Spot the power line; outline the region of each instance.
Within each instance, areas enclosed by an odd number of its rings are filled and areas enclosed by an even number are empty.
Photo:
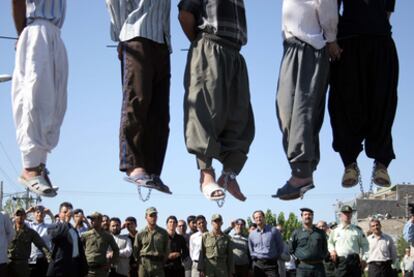
[[[16,187],[20,188],[10,177],[2,167],[0,167],[0,171],[3,175],[9,182],[10,183],[14,185]]]
[[[12,161],[10,157],[6,151],[4,147],[4,146],[0,140],[0,146],[4,153],[7,159],[11,166],[14,170],[16,175],[20,174],[18,172],[18,171]]]

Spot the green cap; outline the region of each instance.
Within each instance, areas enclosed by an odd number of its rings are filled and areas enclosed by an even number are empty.
[[[214,221],[218,220],[222,221],[222,216],[219,214],[213,214],[211,220]]]
[[[24,209],[22,208],[17,209],[14,213],[14,215],[22,214],[25,215],[26,213]]]
[[[90,215],[86,217],[93,220],[94,219],[98,219],[98,218],[102,219],[102,214],[98,212],[94,212]]]
[[[352,213],[353,211],[352,207],[348,205],[345,205],[341,207],[340,212],[345,213]]]
[[[150,215],[156,213],[158,213],[157,209],[154,207],[150,207],[146,209],[146,215]]]

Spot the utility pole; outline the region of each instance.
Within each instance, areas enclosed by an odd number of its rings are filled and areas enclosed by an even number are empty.
[[[0,211],[3,211],[3,181],[1,181],[0,184]]]
[[[408,199],[413,197],[410,195],[409,196],[407,192],[405,196],[404,195],[405,201],[405,211],[406,219],[410,218],[409,217],[408,206],[409,206]]]

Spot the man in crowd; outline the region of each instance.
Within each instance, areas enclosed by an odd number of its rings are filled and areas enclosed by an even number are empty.
[[[59,207],[59,218],[58,222],[54,227],[49,229],[52,245],[52,262],[49,263],[48,271],[46,276],[78,277],[87,275],[88,267],[83,246],[81,241],[77,232],[70,223],[73,214],[72,213],[73,207],[71,203],[67,202],[62,202]]]
[[[353,209],[348,205],[341,206],[340,215],[340,223],[330,234],[328,242],[328,249],[330,253],[331,259],[337,266],[336,271],[336,277],[355,276],[361,276],[361,269],[366,267],[366,263],[365,261],[369,246],[367,239],[361,229],[357,226],[351,223]]]
[[[51,239],[48,233],[48,229],[52,226],[55,221],[53,213],[48,209],[43,206],[39,205],[34,207],[29,208],[25,214],[34,213],[34,221],[26,221],[26,224],[32,229],[38,233],[45,243],[50,250],[51,248]],[[41,250],[36,247],[32,244],[30,257],[29,261],[30,271],[30,277],[45,277],[48,267],[48,263],[47,259]],[[46,214],[51,218],[52,224],[43,222]]]
[[[126,228],[128,232],[128,236],[131,242],[132,246],[134,245],[136,234],[138,233],[136,227],[137,229],[137,222],[135,217],[131,216],[130,216],[126,218],[122,228]],[[129,266],[130,270],[129,271],[129,277],[138,277],[138,265],[134,255],[130,256]]]
[[[248,239],[246,235],[246,224],[244,219],[239,218],[231,223],[231,227],[227,228],[223,233],[228,234],[233,230],[235,230],[231,238],[232,242],[233,255],[234,269],[234,277],[248,277],[249,275],[251,258],[250,257],[249,249],[248,244]]]
[[[405,254],[401,262],[401,265],[402,277],[413,277],[413,272],[414,260],[410,252],[410,248],[406,248],[405,250]]]
[[[295,256],[299,263],[296,272],[297,276],[308,277],[314,276],[317,277],[325,277],[325,271],[323,262],[328,253],[326,236],[324,232],[313,225],[313,219],[314,211],[308,208],[301,208],[302,227],[293,231],[290,241],[290,253]]]
[[[196,220],[196,216],[195,215],[191,215],[187,217],[187,224],[189,229],[188,233],[190,237],[193,234],[198,232],[197,224]]]
[[[198,215],[195,220],[196,221],[196,225],[199,231],[191,235],[189,243],[189,247],[190,255],[192,262],[192,264],[191,277],[199,277],[200,275],[198,268],[199,259],[201,248],[202,239],[202,235],[207,232],[208,232],[207,227],[207,223],[205,217],[202,215]]]
[[[329,252],[328,252],[326,257],[325,258],[324,262],[325,272],[327,277],[335,277],[335,265],[331,260],[331,258]],[[326,221],[320,220],[316,225],[317,228],[321,230],[325,233],[326,239],[328,242],[329,236],[332,230],[330,229]]]
[[[25,224],[26,214],[25,209],[16,209],[14,217],[14,222],[15,236],[9,245],[8,254],[9,261],[8,266],[8,276],[19,277],[25,277],[30,276],[29,264],[28,263],[30,257],[31,251],[31,244],[33,243],[36,247],[42,251],[48,262],[51,260],[51,255],[49,249],[37,232],[30,228]]]
[[[7,256],[8,246],[9,244],[15,236],[15,232],[11,221],[9,217],[6,213],[0,212],[0,276],[6,276],[7,274],[7,263],[8,259]]]
[[[107,232],[102,228],[102,214],[95,212],[90,215],[87,218],[91,220],[92,229],[84,233],[81,237],[82,242],[85,248],[85,253],[88,264],[89,269],[88,276],[107,276],[111,265],[118,263],[119,254],[119,250],[118,246],[115,241],[113,236]],[[107,255],[108,248],[112,251]]]
[[[234,272],[233,256],[231,239],[228,235],[223,233],[221,229],[223,222],[221,215],[217,214],[213,214],[211,221],[212,227],[212,232],[207,232],[202,235],[202,241],[200,254],[198,268],[201,277],[211,277],[232,276]]]
[[[331,0],[317,1],[310,5],[307,1],[297,0],[283,1],[282,14],[282,33],[284,41],[284,51],[279,73],[276,107],[279,126],[283,136],[283,145],[287,159],[291,168],[291,175],[285,185],[279,189],[274,197],[284,200],[290,200],[299,198],[307,191],[314,188],[313,174],[316,169],[320,159],[319,142],[319,134],[324,118],[326,92],[328,84],[329,68],[329,57],[327,44],[336,44],[336,34],[338,19],[337,0]]]
[[[178,220],[177,229],[177,233],[182,236],[183,236],[186,242],[187,249],[189,249],[189,244],[190,234],[186,232],[187,228],[187,225],[185,220]],[[185,272],[185,277],[191,277],[191,272],[192,262],[190,257],[188,254],[188,256],[183,262],[183,264]]]
[[[169,216],[166,221],[168,236],[169,237],[170,251],[168,258],[164,267],[165,276],[178,277],[185,277],[185,271],[182,263],[189,258],[189,251],[184,237],[176,233],[177,223],[177,218],[174,216]]]
[[[74,227],[77,231],[79,235],[80,236],[91,228],[89,221],[86,218],[82,209],[76,209],[73,211]]]
[[[381,224],[378,219],[374,219],[370,221],[370,230],[372,234],[368,236],[369,248],[369,252],[367,261],[368,263],[368,275],[374,277],[388,277],[394,275],[391,265],[396,261],[397,257],[397,253],[395,245],[393,240],[390,236],[386,234],[381,231]]]
[[[403,231],[403,237],[410,245],[411,253],[414,253],[414,209],[414,204],[410,203],[409,202],[408,207],[410,216],[409,216],[408,220],[404,226]]]
[[[56,189],[51,184],[46,167],[48,153],[57,145],[61,127],[66,109],[67,97],[68,61],[65,46],[60,37],[61,28],[65,19],[66,7],[66,0],[40,0],[34,1],[14,0],[13,5],[13,14],[15,25],[19,39],[16,48],[16,56],[12,87],[12,102],[13,114],[16,127],[17,142],[20,148],[23,168],[19,181],[27,188],[38,195],[49,197],[57,196]]]
[[[132,253],[132,246],[131,241],[127,235],[121,235],[121,221],[118,217],[114,217],[110,219],[110,232],[114,238],[115,241],[118,246],[119,250],[119,258],[117,263],[113,263],[109,276],[112,277],[124,277],[128,276],[129,271],[129,267],[130,257]],[[108,250],[107,258],[113,255],[113,249]]]
[[[102,223],[101,221],[102,228],[104,231],[109,232],[110,220],[109,216],[107,215],[102,215]]]
[[[240,52],[241,47],[247,43],[247,31],[244,0],[225,0],[219,1],[209,0],[205,1],[181,0],[179,4],[179,20],[184,32],[191,43],[184,77],[185,97],[184,111],[185,139],[188,152],[195,155],[200,173],[200,188],[207,199],[216,201],[224,199],[225,195],[223,188],[240,201],[245,201],[246,197],[241,191],[236,179],[245,164],[250,145],[254,137],[254,122],[250,99],[249,84],[246,63]],[[220,161],[223,166],[222,174],[216,183],[215,171],[212,166],[213,159]]]
[[[278,276],[278,270],[277,261],[283,250],[283,241],[280,232],[276,228],[266,224],[264,211],[258,210],[252,214],[253,219],[257,226],[255,230],[250,232],[248,239],[249,245],[249,249],[253,262],[253,272],[254,276]]]
[[[161,277],[165,276],[164,271],[164,266],[169,254],[169,240],[167,231],[157,225],[158,211],[153,207],[146,208],[145,217],[147,222],[147,226],[137,234],[134,244],[134,254],[137,259],[139,259],[139,277],[154,276]]]
[[[156,189],[162,192],[171,194],[170,189],[160,180],[169,134],[169,128],[170,66],[170,55],[172,51],[170,33],[170,0],[151,1],[147,0],[106,0],[107,7],[111,18],[111,39],[119,43],[118,48],[118,56],[121,61],[123,86],[123,95],[120,134],[120,170],[126,173],[126,180],[137,185]]]

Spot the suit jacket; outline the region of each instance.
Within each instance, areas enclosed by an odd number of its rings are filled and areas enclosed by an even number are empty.
[[[88,268],[86,259],[84,249],[78,234],[71,224],[64,222],[65,223],[60,222],[55,225],[55,227],[50,229],[49,233],[51,237],[52,245],[52,261],[49,265],[47,273],[47,276],[78,277],[84,276],[88,273]],[[72,258],[73,246],[74,243],[78,243],[79,255],[77,258]],[[71,234],[69,232],[70,229],[72,229],[76,232],[77,241],[73,241]]]

